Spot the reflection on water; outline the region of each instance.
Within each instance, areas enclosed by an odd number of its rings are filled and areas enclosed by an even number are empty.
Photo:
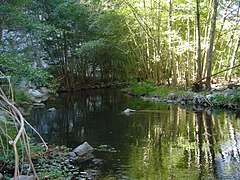
[[[230,113],[219,111],[201,111],[195,112],[191,108],[186,109],[175,106],[169,106],[162,104],[154,104],[122,95],[119,90],[92,90],[71,94],[60,94],[56,100],[49,101],[45,109],[34,109],[31,113],[34,126],[43,136],[47,142],[74,147],[86,141],[94,147],[101,145],[108,145],[118,151],[116,152],[95,153],[97,157],[105,160],[101,167],[103,179],[190,179],[240,179],[239,166],[240,161],[239,154],[240,145],[239,140],[240,127],[239,116]],[[127,116],[121,113],[127,107],[138,110],[129,116]]]

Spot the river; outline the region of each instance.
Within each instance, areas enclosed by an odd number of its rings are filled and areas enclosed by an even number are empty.
[[[94,152],[95,157],[103,160],[97,167],[101,174],[99,179],[240,179],[240,159],[239,155],[240,122],[239,113],[220,110],[209,110],[195,111],[190,107],[182,107],[164,104],[155,104],[124,95],[117,89],[106,89],[102,90],[89,90],[73,93],[61,93],[57,98],[49,100],[44,108],[38,108],[31,111],[32,123],[48,143],[67,146],[73,148],[86,141],[93,147],[107,147],[109,151],[98,151]],[[122,113],[125,108],[131,108],[137,111],[129,114]]]

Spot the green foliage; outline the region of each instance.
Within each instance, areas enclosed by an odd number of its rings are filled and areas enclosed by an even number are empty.
[[[211,101],[213,105],[213,106],[218,107],[223,106],[226,101],[226,99],[224,95],[225,94],[218,94],[213,98],[212,97]]]
[[[231,102],[239,105],[240,103],[240,91],[238,91],[238,92],[234,94],[229,97],[229,101]]]
[[[0,153],[1,154],[0,159],[0,165],[2,161],[3,164],[7,164],[10,166],[14,166],[14,151],[12,146],[10,144],[9,146],[9,141],[12,140],[13,136],[14,138],[16,134],[16,130],[13,124],[13,121],[7,118],[0,116],[1,120],[0,118]],[[20,146],[17,147],[20,148]]]
[[[77,50],[77,54],[80,56],[87,57],[91,59],[93,59],[97,57],[97,55],[101,53],[100,51],[106,46],[105,40],[103,38],[99,38],[101,39],[89,41],[84,44]]]
[[[15,97],[14,100],[18,105],[20,102],[24,102],[29,101],[29,99],[28,95],[23,92],[19,91],[15,89],[14,88],[14,93]]]
[[[236,92],[236,93],[229,95],[227,95],[223,93],[219,93],[212,97],[211,100],[212,103],[214,107],[222,107],[226,105],[233,105],[237,107],[235,108],[239,108],[240,106],[239,107],[240,101],[240,92]]]
[[[44,169],[40,172],[38,173],[39,179],[63,179],[63,177],[67,174],[63,171],[65,170],[62,170],[60,165],[58,166],[49,165],[49,166],[44,167]]]
[[[1,61],[0,64],[0,71],[4,73],[6,75],[11,76],[11,78],[15,84],[16,84],[24,78],[28,81],[37,86],[37,87],[48,86],[48,84],[52,78],[52,77],[49,72],[48,69],[44,68],[37,67],[37,68],[32,67],[31,64],[28,59],[21,57],[16,57],[13,55],[11,56],[0,56]]]
[[[151,94],[152,95],[160,96],[161,97],[165,97],[169,94],[170,90],[169,87],[165,86],[161,86],[156,88],[155,89]]]
[[[135,95],[140,96],[141,94],[145,94],[151,96],[167,97],[170,92],[174,92],[175,94],[180,96],[181,95],[185,92],[180,89],[174,88],[173,88],[163,85],[162,86],[158,86],[154,85],[154,84],[153,80],[148,79],[148,80],[142,82],[136,83],[131,83],[130,86],[131,89]]]
[[[23,69],[21,73],[21,77],[24,77],[38,87],[48,86],[49,83],[52,78],[52,77],[49,73],[47,69],[43,68],[33,68],[29,66],[28,66],[24,68]]]
[[[130,87],[135,95],[140,96],[141,94],[145,94],[150,95],[150,93],[152,93],[155,88],[153,84],[153,81],[152,80],[149,80],[141,82],[137,83],[134,83],[134,82],[130,84]]]

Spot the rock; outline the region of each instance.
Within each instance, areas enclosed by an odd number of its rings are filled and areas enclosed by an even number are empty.
[[[46,87],[42,87],[39,89],[39,93],[40,92],[43,94],[48,94],[49,92],[47,88]]]
[[[108,145],[100,145],[97,150],[100,151],[105,152],[109,152],[113,153],[118,152],[116,150]]]
[[[174,93],[169,93],[169,94],[167,98],[169,100],[175,100],[179,97]]]
[[[121,92],[124,93],[128,94],[131,93],[131,89],[129,88],[125,88],[121,89]]]
[[[186,102],[182,100],[183,101],[180,101],[181,106],[182,105],[186,105]]]
[[[193,99],[193,104],[199,106],[200,104],[201,106],[204,101],[204,98],[206,98],[202,95],[198,94],[194,96]]]
[[[71,157],[76,157],[77,156],[75,152],[68,152],[67,154],[66,152],[66,156]]]
[[[225,89],[227,90],[223,91],[224,95],[224,97],[227,97],[232,95],[236,92],[234,90],[230,89]]]
[[[173,100],[167,100],[167,103],[173,103]]]
[[[126,114],[137,111],[129,108],[126,109],[122,112]]]
[[[3,180],[4,178],[2,174],[0,172],[0,180]]]
[[[22,175],[18,175],[20,176],[17,176],[16,180],[34,180],[34,177],[32,176]],[[14,177],[10,179],[10,180],[14,180]]]
[[[54,108],[49,108],[48,111],[51,112],[55,112],[57,110]]]
[[[24,164],[21,166],[21,174],[27,174],[31,169],[31,168],[30,164],[26,164],[28,163]]]
[[[38,107],[44,107],[46,105],[43,103],[33,103],[33,106]]]
[[[83,155],[77,159],[77,162],[80,163],[86,162],[90,160],[93,160],[94,159],[94,155],[91,153],[87,153]]]
[[[23,109],[28,109],[32,107],[32,103],[31,103],[24,101],[19,103],[20,107],[25,108]]]
[[[89,145],[88,142],[84,142],[84,143],[75,148],[73,151],[75,153],[79,156],[81,156],[85,154],[90,153],[94,151],[94,148]]]
[[[28,94],[30,100],[34,103],[40,103],[46,101],[48,98],[48,93],[46,89],[44,88],[40,88],[39,90],[31,89],[29,89]]]

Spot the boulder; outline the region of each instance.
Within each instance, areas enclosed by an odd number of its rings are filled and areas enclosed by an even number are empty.
[[[46,88],[41,88],[36,90],[34,89],[29,89],[28,94],[30,100],[34,103],[40,103],[46,101],[48,98],[48,92]]]
[[[84,142],[84,143],[80,145],[73,150],[74,153],[76,153],[76,155],[80,156],[84,156],[82,155],[86,154],[90,153],[94,151],[94,148],[89,145],[88,142]]]
[[[2,174],[0,172],[0,180],[3,180],[4,178]]]

